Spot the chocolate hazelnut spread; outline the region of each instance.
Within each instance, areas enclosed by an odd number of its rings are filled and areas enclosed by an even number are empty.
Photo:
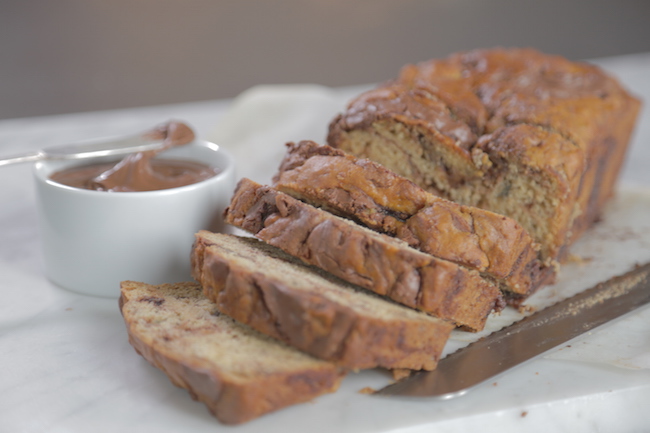
[[[151,137],[164,141],[162,147],[157,150],[132,154],[117,162],[94,164],[75,167],[54,173],[50,178],[54,181],[72,187],[99,191],[120,192],[153,191],[190,185],[212,177],[217,174],[217,170],[201,163],[175,159],[154,159],[157,154],[172,147],[184,145],[190,143],[195,137],[193,131],[185,124],[173,121],[160,126],[147,134]]]

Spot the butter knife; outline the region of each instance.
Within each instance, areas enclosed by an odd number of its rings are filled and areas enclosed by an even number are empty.
[[[612,278],[574,296],[529,316],[516,323],[489,335],[441,359],[436,369],[430,372],[420,372],[376,392],[377,395],[390,395],[416,397],[435,397],[446,399],[462,395],[475,386],[493,378],[512,368],[531,360],[560,345],[584,333],[633,311],[650,302],[650,263],[636,267],[623,275]]]

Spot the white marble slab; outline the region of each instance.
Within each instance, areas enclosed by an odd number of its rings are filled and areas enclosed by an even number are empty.
[[[43,276],[30,166],[0,168],[0,292],[4,296],[0,308],[0,432],[158,432],[234,430],[244,432],[308,431],[313,432],[462,432],[475,430],[485,432],[650,432],[650,370],[647,363],[650,344],[650,312],[647,308],[597,332],[579,338],[568,347],[561,348],[481,386],[461,398],[450,400],[388,398],[358,394],[358,390],[367,386],[378,387],[388,382],[387,375],[375,370],[348,376],[338,393],[264,417],[239,427],[221,426],[202,405],[191,400],[186,391],[174,387],[164,375],[138,356],[128,343],[116,300],[89,297],[67,292],[48,282]],[[7,154],[64,142],[139,131],[173,117],[191,122],[202,137],[216,139],[240,156],[240,175],[270,176],[286,140],[309,138],[322,142],[329,115],[362,88],[332,89],[301,87],[264,88],[265,105],[252,104],[259,113],[249,118],[257,127],[241,121],[241,108],[259,88],[233,102],[223,101],[0,121],[0,154]],[[574,252],[591,260],[565,267],[559,284],[539,293],[540,298],[564,290],[561,286],[579,288],[621,271],[633,261],[650,260],[650,144],[650,113],[644,109],[623,176],[626,186],[607,212],[604,222],[577,245]],[[650,54],[598,60],[644,100],[650,101]],[[276,97],[283,99],[284,111],[274,110]],[[276,117],[269,117],[269,107]]]

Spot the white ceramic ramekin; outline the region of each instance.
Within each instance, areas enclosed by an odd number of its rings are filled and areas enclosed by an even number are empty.
[[[201,229],[220,230],[223,224],[222,214],[230,199],[235,185],[234,161],[231,156],[217,145],[203,141],[196,141],[188,145],[172,149],[159,156],[163,158],[176,158],[202,162],[219,169],[220,173],[210,179],[184,187],[148,192],[104,192],[73,188],[52,181],[48,178],[54,172],[77,165],[88,164],[88,161],[48,161],[36,163],[34,169],[39,207],[39,221],[46,275],[55,284],[78,293],[107,297],[118,297],[120,281],[132,280],[155,284],[190,280],[190,254],[195,232]]]

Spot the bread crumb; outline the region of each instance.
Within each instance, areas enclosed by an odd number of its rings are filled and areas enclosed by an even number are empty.
[[[405,378],[410,376],[412,372],[412,370],[408,369],[399,368],[391,370],[391,371],[394,381],[398,381]]]
[[[370,387],[365,387],[358,391],[358,393],[363,394],[373,394],[377,392],[376,390]]]
[[[526,417],[528,414],[528,412],[526,411],[522,411],[521,413],[521,417]]]
[[[517,309],[520,314],[524,314],[533,313],[535,310],[535,308],[529,305],[522,304],[520,305],[519,305]]]
[[[593,257],[589,257],[587,256],[583,257],[578,255],[573,254],[569,254],[567,261],[569,263],[574,263],[580,265],[586,264],[592,261],[593,261]]]

